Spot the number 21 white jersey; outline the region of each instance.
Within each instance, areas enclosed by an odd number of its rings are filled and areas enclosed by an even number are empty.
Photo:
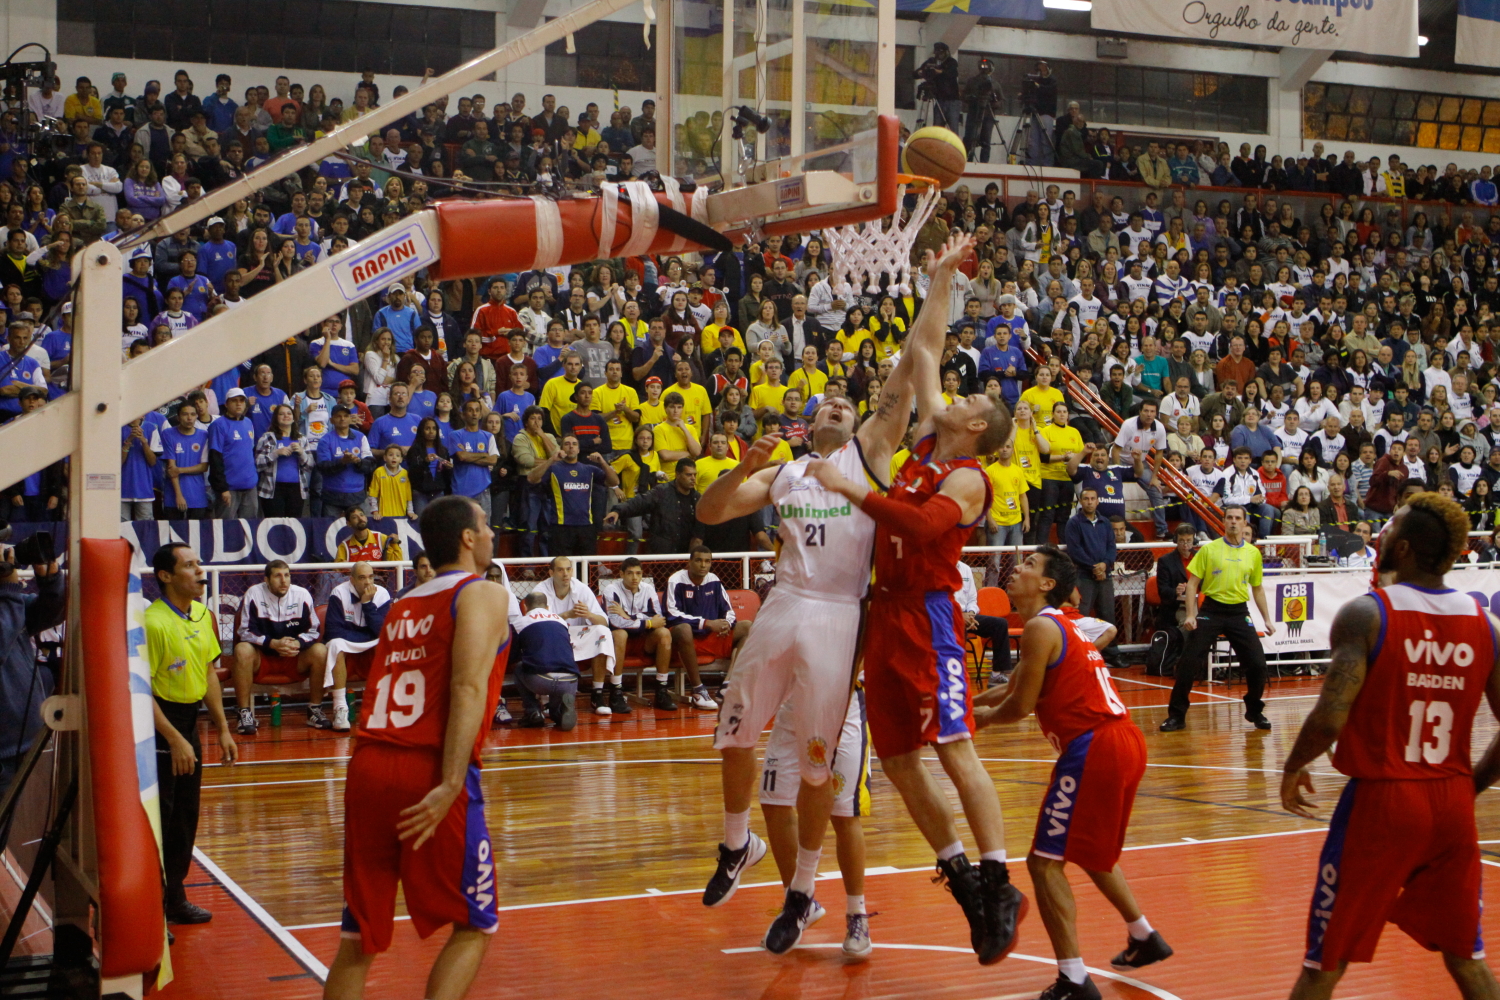
[[[770,488],[770,497],[781,518],[776,576],[777,585],[815,598],[854,601],[865,597],[871,576],[875,530],[875,522],[844,496],[827,490],[815,479],[805,475],[807,464],[815,455],[807,455],[781,467]],[[851,480],[867,482],[872,488],[884,491],[885,485],[868,470],[859,441],[853,437],[827,457]]]

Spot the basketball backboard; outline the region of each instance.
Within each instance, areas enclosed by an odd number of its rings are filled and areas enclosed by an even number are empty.
[[[711,199],[711,223],[722,229],[747,217],[760,220],[762,232],[787,232],[864,220],[895,211],[900,127],[894,115],[895,0],[820,2],[809,0],[662,0],[657,10],[669,20],[670,65],[664,85],[670,89],[657,116],[671,122],[673,172],[724,191]]]

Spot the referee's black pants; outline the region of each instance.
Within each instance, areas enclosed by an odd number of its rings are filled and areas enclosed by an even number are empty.
[[[198,736],[197,720],[201,702],[178,703],[156,698],[157,703],[167,720],[192,745],[197,762],[193,773],[173,775],[170,745],[159,732],[156,736],[156,745],[164,862],[164,908],[169,912],[186,902],[184,883],[190,869],[199,818],[202,771],[202,750]]]
[[[1176,667],[1176,678],[1170,699],[1169,712],[1173,717],[1184,718],[1189,706],[1189,697],[1201,663],[1206,664],[1209,652],[1221,637],[1228,640],[1246,674],[1247,688],[1244,698],[1247,714],[1258,716],[1264,709],[1263,696],[1267,673],[1264,652],[1246,603],[1225,604],[1206,597],[1198,611],[1195,628],[1189,632],[1185,647]]]

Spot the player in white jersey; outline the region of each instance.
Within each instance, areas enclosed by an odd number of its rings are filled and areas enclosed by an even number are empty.
[[[704,523],[721,523],[775,503],[782,518],[775,587],[759,612],[724,692],[714,744],[723,756],[725,832],[716,870],[704,892],[704,905],[717,907],[732,897],[744,870],[764,857],[766,845],[747,828],[756,775],[755,749],[760,735],[784,701],[792,701],[799,771],[797,868],[788,889],[786,906],[766,937],[767,950],[782,954],[797,942],[811,906],[813,882],[834,800],[830,771],[847,713],[861,628],[861,602],[868,590],[875,534],[873,521],[850,502],[804,473],[811,458],[826,457],[847,479],[866,480],[883,492],[891,458],[902,439],[913,405],[912,363],[897,364],[870,416],[861,426],[853,405],[845,398],[826,399],[811,418],[812,454],[780,467],[767,465],[780,436],[767,434],[748,450],[740,465],[722,474],[701,497],[696,513]],[[948,242],[932,267],[933,278],[947,281],[973,241],[965,237]],[[908,337],[939,335],[946,324],[942,309],[919,313]]]

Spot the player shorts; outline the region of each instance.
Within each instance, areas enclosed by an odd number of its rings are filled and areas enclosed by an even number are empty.
[[[344,655],[348,679],[366,680],[373,665],[378,639],[365,642],[355,642],[345,639],[337,638],[327,641],[326,646],[325,674],[324,687],[330,687],[334,682],[334,669],[340,652]]]
[[[753,748],[780,707],[790,700],[796,707],[793,730],[800,777],[815,785],[830,780],[830,768],[844,724],[853,687],[861,623],[860,602],[824,599],[777,585],[763,603],[723,692],[714,742],[715,749]]]
[[[870,815],[869,765],[870,751],[865,715],[864,690],[857,688],[851,697],[832,766],[832,779],[835,797],[832,815],[845,818]],[[789,701],[779,708],[766,748],[759,797],[761,805],[795,807],[800,784],[798,743],[795,731],[795,706]]]
[[[1129,719],[1110,723],[1075,737],[1059,757],[1041,807],[1030,852],[1042,857],[1074,863],[1088,871],[1111,872],[1120,857],[1136,791],[1146,769],[1146,746],[1140,730]]]
[[[972,738],[974,726],[964,643],[965,621],[952,595],[945,591],[932,591],[924,594],[882,598],[871,603],[864,649],[864,666],[869,722],[875,753],[883,759],[916,751],[925,745]]]
[[[734,638],[732,628],[729,633],[719,634],[706,629],[701,631],[694,630],[694,645],[700,664],[707,663],[722,659],[730,659],[733,653]]]
[[[345,837],[343,937],[360,939],[364,954],[382,953],[391,945],[398,881],[403,887],[407,910],[419,935],[424,939],[445,925],[456,924],[493,934],[498,925],[494,867],[477,765],[470,765],[465,787],[432,837],[417,851],[398,838],[396,829],[402,810],[417,803],[441,782],[441,751],[410,750],[361,739],[348,765],[345,798]]]
[[[1385,923],[1390,919],[1422,947],[1463,958],[1484,958],[1481,928],[1481,863],[1477,838],[1474,785],[1469,775],[1432,780],[1349,780],[1335,810],[1322,851],[1309,915],[1305,966],[1332,972],[1343,962],[1372,962]]]

